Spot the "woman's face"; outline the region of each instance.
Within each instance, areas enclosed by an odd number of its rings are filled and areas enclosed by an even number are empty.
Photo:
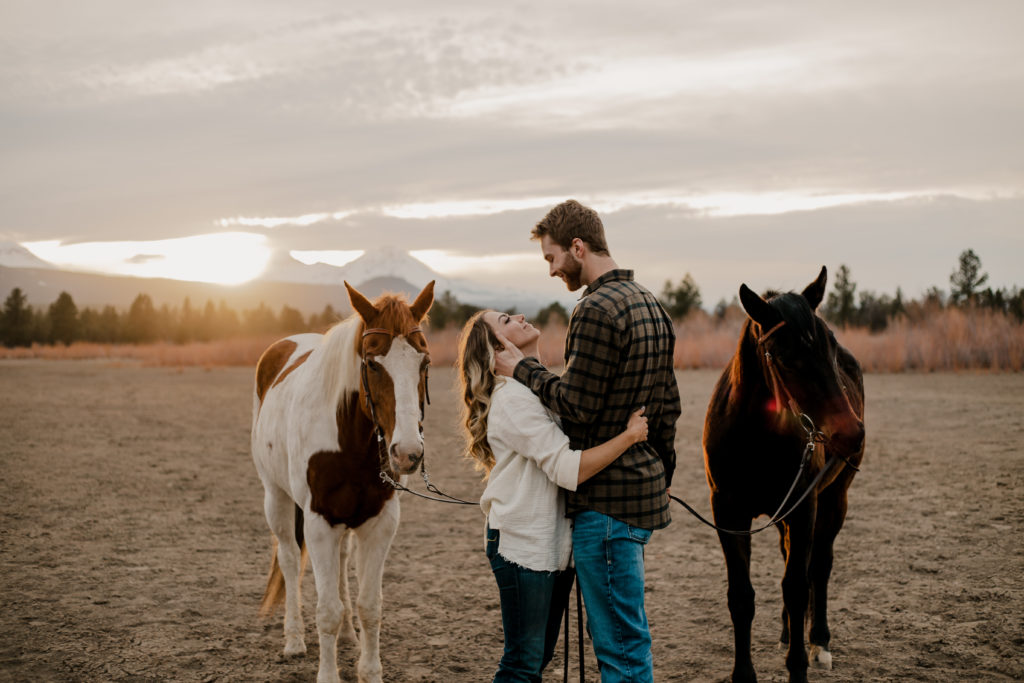
[[[524,315],[520,314],[513,315],[495,311],[489,311],[483,315],[484,320],[499,336],[505,338],[519,349],[524,349],[539,338],[540,331],[531,324],[527,322]]]

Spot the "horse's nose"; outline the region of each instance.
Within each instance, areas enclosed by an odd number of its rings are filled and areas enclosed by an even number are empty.
[[[864,444],[865,434],[864,426],[862,421],[858,420],[856,424],[856,428],[851,439],[851,450],[855,452],[861,450]]]
[[[829,440],[840,448],[844,452],[850,454],[860,451],[864,444],[865,434],[864,426],[862,421],[858,419],[843,428],[834,431],[828,436]]]
[[[411,447],[403,447],[402,444],[396,443],[391,446],[390,453],[392,463],[399,472],[404,474],[413,472],[423,459],[423,444],[418,444]]]

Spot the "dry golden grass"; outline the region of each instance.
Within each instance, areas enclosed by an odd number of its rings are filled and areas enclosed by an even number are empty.
[[[885,331],[874,335],[861,328],[836,329],[837,339],[857,357],[865,371],[874,372],[986,370],[1020,372],[1024,367],[1024,326],[1008,317],[985,310],[946,309],[935,313],[920,321],[911,322],[904,318],[894,320]]]
[[[921,372],[975,370],[1020,372],[1024,367],[1024,326],[1008,317],[985,310],[948,309],[937,311],[920,321],[894,320],[885,331],[875,334],[861,328],[835,329],[837,339],[856,356],[866,372]],[[0,359],[102,359],[137,362],[149,366],[185,367],[254,366],[260,355],[279,334],[182,345],[162,343],[141,346],[77,343],[67,346],[48,346],[34,345],[30,348],[0,349]],[[732,310],[722,322],[700,312],[676,324],[677,340],[674,357],[675,366],[680,369],[723,368],[734,353],[744,318],[742,312]],[[455,361],[459,328],[447,328],[428,332],[432,361],[436,366],[451,366]],[[541,338],[541,359],[553,368],[561,364],[566,330],[561,324],[546,327]]]
[[[77,342],[67,346],[60,345],[50,346],[35,344],[29,348],[0,348],[0,359],[29,359],[72,360],[105,359],[115,362],[125,361],[138,362],[145,366],[187,367],[255,366],[261,354],[279,335],[238,338],[208,342],[197,342],[181,345],[164,342],[142,345],[108,344]]]

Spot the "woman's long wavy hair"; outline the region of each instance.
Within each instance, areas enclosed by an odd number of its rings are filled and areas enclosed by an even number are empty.
[[[485,310],[476,313],[468,320],[460,334],[456,366],[461,384],[463,401],[462,418],[468,441],[466,456],[476,461],[476,467],[488,475],[496,462],[487,438],[487,428],[492,394],[498,383],[505,380],[496,376],[494,371],[495,351],[503,348],[493,331],[482,317],[489,311]]]

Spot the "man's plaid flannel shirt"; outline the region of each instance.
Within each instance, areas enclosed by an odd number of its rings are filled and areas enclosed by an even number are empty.
[[[562,418],[562,426],[574,449],[587,449],[608,440],[623,431],[633,410],[645,405],[649,426],[649,440],[633,445],[612,464],[567,495],[567,515],[584,510],[595,510],[637,527],[653,530],[665,527],[671,521],[667,490],[675,468],[675,425],[681,411],[677,384],[673,369],[675,335],[672,321],[652,294],[633,280],[632,270],[612,270],[592,282],[571,316],[566,342],[564,371],[560,377],[546,370],[536,358],[521,359],[514,371],[514,377],[533,391],[547,407]]]

